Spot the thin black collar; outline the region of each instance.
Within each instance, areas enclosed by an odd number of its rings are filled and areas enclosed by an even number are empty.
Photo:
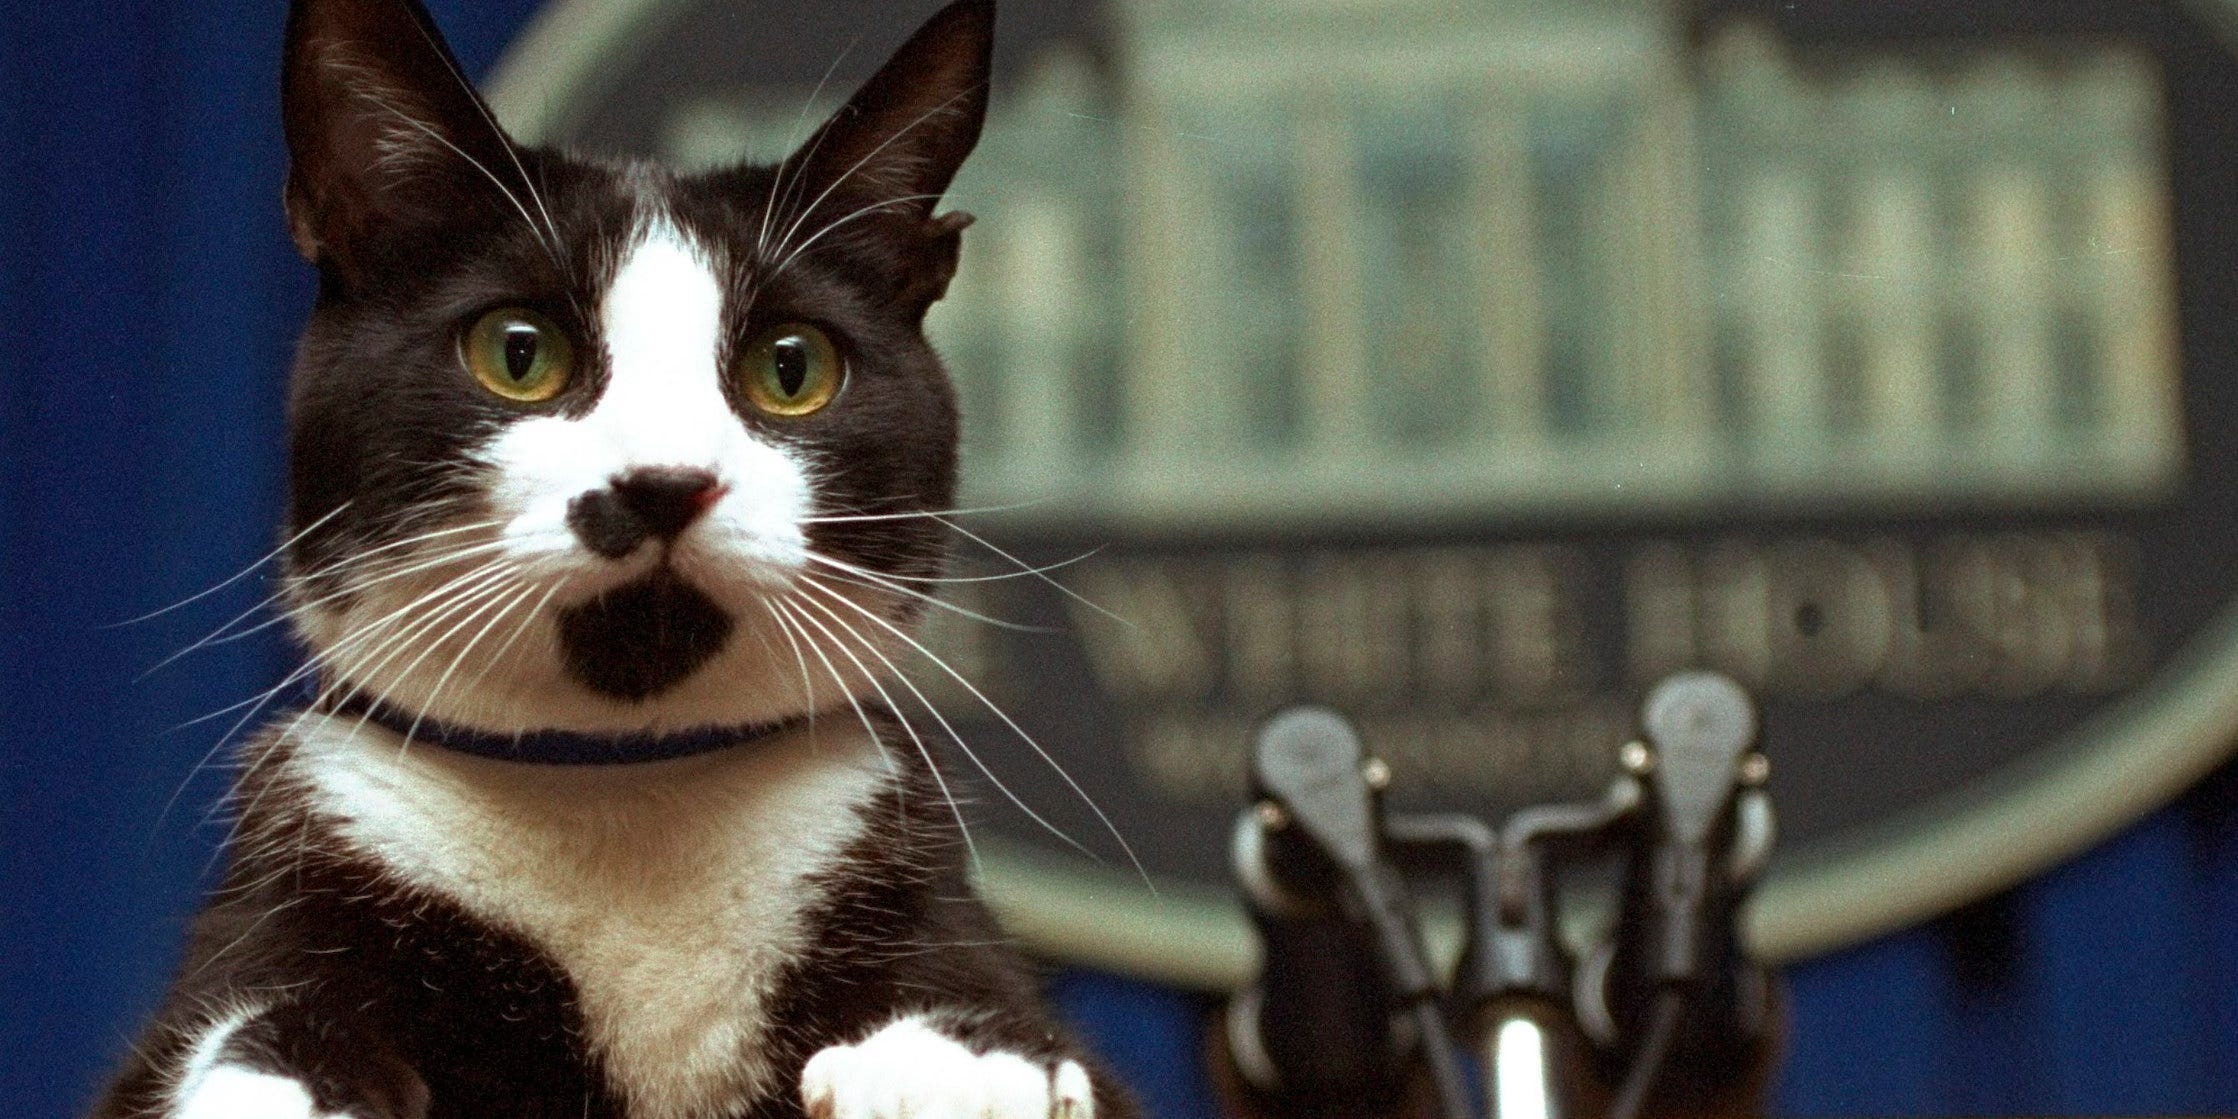
[[[430,745],[461,753],[498,760],[551,765],[611,765],[658,761],[690,756],[759,741],[789,728],[795,720],[657,733],[606,734],[551,730],[499,733],[452,724],[399,709],[383,701],[357,694],[335,702],[318,704],[318,710],[339,718],[355,717],[394,732],[414,745]]]

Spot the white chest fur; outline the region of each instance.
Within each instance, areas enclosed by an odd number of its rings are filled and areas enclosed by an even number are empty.
[[[790,1091],[758,1055],[763,1006],[776,970],[801,947],[801,911],[815,900],[810,882],[862,829],[861,808],[888,777],[870,743],[831,720],[754,748],[629,767],[527,767],[422,748],[400,751],[393,735],[368,727],[351,734],[355,719],[307,722],[288,767],[311,790],[312,810],[333,820],[344,839],[405,880],[541,947],[567,971],[577,990],[589,1038],[634,1119],[690,1119],[723,1114],[762,1090]]]

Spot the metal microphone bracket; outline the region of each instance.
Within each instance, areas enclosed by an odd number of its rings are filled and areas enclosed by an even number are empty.
[[[1752,1045],[1765,1028],[1768,977],[1740,953],[1738,907],[1769,858],[1775,828],[1754,704],[1738,685],[1714,673],[1684,673],[1657,684],[1642,703],[1642,737],[1617,749],[1621,772],[1596,802],[1526,807],[1495,828],[1462,814],[1388,814],[1381,797],[1392,776],[1342,716],[1324,708],[1294,708],[1271,719],[1257,736],[1250,772],[1255,803],[1239,817],[1233,850],[1236,875],[1268,950],[1261,984],[1229,1005],[1228,1049],[1235,1067],[1277,1114],[1375,1114],[1394,1104],[1396,1069],[1426,1068],[1441,1113],[1450,1119],[1477,1115],[1455,1054],[1455,1029],[1478,1059],[1483,1114],[1493,1119],[1628,1118],[1639,1111],[1668,1059],[1688,1061],[1688,1082],[1732,1076],[1716,1062]],[[1571,860],[1618,855],[1623,881],[1612,933],[1580,961],[1564,946],[1559,881]],[[1433,878],[1459,886],[1466,932],[1462,957],[1450,978],[1434,969],[1420,934],[1410,882]]]

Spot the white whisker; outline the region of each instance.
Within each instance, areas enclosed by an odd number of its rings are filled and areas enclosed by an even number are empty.
[[[493,560],[478,566],[442,584],[375,621],[363,625],[311,656],[305,666],[290,674],[279,687],[292,683],[308,672],[314,671],[352,647],[379,634],[388,625],[401,619],[420,606],[454,590],[460,582],[490,569],[501,561]],[[247,704],[261,702],[262,698],[243,701],[170,727],[170,732],[176,732],[222,716]],[[453,562],[458,556],[445,557],[444,562]]]
[[[286,598],[295,586],[301,586],[310,578],[331,578],[333,574],[357,563],[336,563],[315,576],[295,580],[292,584],[231,619],[202,638],[151,666],[140,675],[142,679],[199,650],[241,640],[286,622],[292,613],[283,612],[244,630],[228,633],[233,627]],[[429,557],[407,557],[406,566],[370,577],[353,580],[348,585],[315,599],[293,605],[293,611],[304,611],[363,592],[370,587],[503,548],[503,542],[487,542],[445,552]]]
[[[109,623],[101,628],[120,628],[141,623],[172,612],[217,593],[247,577],[274,559],[282,555],[291,547],[347,509],[353,503],[346,500],[279,545],[259,559],[222,581],[202,591],[163,607],[124,621]]]
[[[478,171],[493,184],[520,215],[554,264],[564,274],[568,271],[556,243],[537,227],[535,219],[518,197],[493,171],[433,128],[386,100],[368,95],[368,99],[400,120],[443,146]]]
[[[1044,634],[1056,632],[1052,629],[1007,621],[985,615],[899,583],[893,578],[866,569],[844,564],[812,552],[804,552],[809,559],[826,564],[855,577],[827,576],[852,585],[885,591],[904,596],[984,624],[1009,631]]]
[[[962,536],[985,548],[1029,574],[1035,574],[1034,567],[983,537],[957,524],[944,516],[934,514],[933,518]],[[1133,622],[1116,614],[1043,573],[1036,577],[1066,596],[1108,618],[1131,629],[1137,628]]]
[[[175,786],[150,828],[151,843],[187,789],[198,775],[210,768],[213,759],[232,744],[236,735],[273,700],[295,684],[316,671],[316,658],[311,658],[306,664],[295,669],[274,686],[248,699],[174,727],[173,731],[221,716],[232,711],[248,708],[245,714],[216,739]]]
[[[508,638],[486,659],[482,669],[466,685],[469,692],[477,688],[491,670],[500,663],[513,646],[532,628],[537,618],[552,599],[562,592],[571,580],[563,578],[552,586],[529,610]]]
[[[453,580],[419,601],[429,601],[434,595],[449,592],[453,600],[402,626],[397,632],[381,639],[371,654],[383,657],[367,674],[368,681],[397,656],[409,651],[415,641],[450,616],[481,598],[494,587],[502,592],[505,561],[493,561]],[[341,701],[347,703],[363,693],[366,683],[350,684],[346,673],[338,667],[334,683],[324,688],[270,739],[254,767],[272,754],[307,718],[322,714],[347,684],[348,691]],[[409,613],[409,607],[385,615],[382,621],[353,632],[353,637],[383,628]],[[252,818],[266,788],[259,788],[255,796],[235,814],[236,822]],[[371,711],[352,728],[352,737],[362,730]],[[337,654],[323,658],[325,665],[334,666],[342,659]],[[332,652],[342,649],[339,642]]]
[[[758,278],[757,284],[765,284],[772,281],[795,260],[826,235],[850,223],[889,207],[922,200],[936,200],[941,196],[936,194],[915,194],[900,196],[862,207],[823,226],[799,245],[789,251],[763,275]]]
[[[975,871],[983,869],[975,842],[972,838],[962,810],[932,754],[912,724],[901,715],[874,674],[830,630],[811,616],[797,610],[789,599],[777,599],[772,604],[799,622],[814,625],[827,636],[843,655],[847,656],[878,691],[912,740],[948,804],[970,856]],[[860,715],[863,710],[820,646],[810,639],[809,647],[824,663]],[[804,627],[802,637],[808,637]]]
[[[948,516],[973,515],[1012,511],[1046,505],[1054,499],[1042,498],[998,505],[945,510],[919,510],[877,514],[848,514],[804,517],[802,523],[811,524],[885,521],[909,519],[931,519]]]
[[[847,606],[905,642],[964,688],[1033,750],[1045,763],[1049,765],[1095,815],[1117,842],[1147,887],[1155,893],[1155,886],[1140,860],[1105,812],[1075,779],[1019,724],[980,690],[977,685],[908,633],[879,615],[806,575],[799,575],[801,584],[819,591],[827,597]]]
[[[907,688],[967,758],[1009,801],[1056,838],[1091,858],[1096,857],[1093,852],[1038,813],[1014,792],[977,754],[920,688],[876,645],[829,607],[812,599],[803,598],[795,601],[816,608],[861,644],[864,650],[884,663],[897,681]]]
[[[987,583],[1037,577],[1081,563],[1101,553],[1103,549],[1099,547],[1087,552],[1045,565],[1018,571],[969,576],[890,575],[878,573],[891,580],[913,583],[945,585]],[[829,563],[838,568],[856,574],[873,574],[866,569],[819,555],[811,555],[813,559]]]
[[[859,35],[841,49],[803,102],[787,135],[785,147],[789,153],[810,110],[837,69],[860,41]],[[756,258],[763,256],[767,247],[772,215],[780,193],[784,188],[786,170],[797,161],[789,156],[776,166],[755,244]],[[814,151],[813,147],[797,160],[800,169],[795,173],[796,185]],[[816,147],[828,133],[819,132]]]
[[[782,254],[807,218],[836,190],[891,145],[936,116],[948,110],[972,90],[957,93],[925,112],[874,147],[828,185],[815,199],[802,209],[779,242],[778,252]]]
[[[366,658],[379,656],[384,666],[393,655],[409,647],[412,641],[453,612],[461,601],[471,601],[475,591],[469,584],[486,583],[489,575],[505,561],[491,561],[459,575],[414,600],[369,623],[360,626],[313,656],[284,683],[283,687],[308,674],[338,667],[345,657],[370,644]],[[275,737],[275,743],[335,698],[347,682],[338,674],[336,681],[320,689]],[[439,602],[447,596],[454,600],[430,612],[433,617],[413,617],[414,612],[424,605]],[[228,737],[246,723],[251,713],[229,730]],[[353,699],[361,687],[352,686],[348,695]]]
[[[400,752],[409,747],[428,712],[437,704],[445,687],[476,646],[515,608],[535,595],[538,588],[530,584],[522,588],[488,619],[479,631],[460,648],[429,690],[426,699],[420,704],[399,748]],[[456,625],[429,643],[426,651],[400,675],[407,676],[429,655],[441,648],[444,643],[490,608],[491,603],[486,603],[468,614]]]
[[[804,655],[798,640],[782,616],[777,614],[766,597],[757,596],[755,600],[765,614],[778,625],[779,631],[790,647],[800,671],[803,689],[803,704],[808,711],[812,728],[814,717],[818,709],[811,675]]]
[[[472,85],[460,71],[441,42],[428,27],[413,21],[431,50],[443,61],[445,67],[489,129],[493,138],[504,151],[521,179],[522,185],[542,215],[546,232],[552,245],[557,246],[562,240],[549,211],[522,163],[511,141]],[[562,272],[566,272],[566,265],[555,256],[555,262],[561,264]]]
[[[258,696],[180,725],[180,729],[214,718],[246,705],[250,709],[231,725],[175,789],[156,823],[158,828],[194,776],[276,697],[303,679],[331,665],[353,647],[378,638],[383,648],[390,643],[386,631],[421,605],[446,595],[503,561],[490,561],[454,578],[377,620],[358,627],[325,649],[318,650],[279,683]],[[248,763],[250,769],[261,763],[310,714],[334,694],[331,688],[316,696],[267,743],[262,753]],[[248,815],[245,809],[237,818]],[[409,634],[395,635],[408,639]]]
[[[355,658],[355,664],[337,664],[338,675],[345,677],[356,675],[361,679],[360,689],[369,687],[392,664],[435,628],[460,612],[471,609],[476,613],[487,606],[488,600],[503,594],[507,584],[518,571],[516,565],[499,560],[485,574],[455,592],[450,601],[429,610],[410,627],[408,639],[389,643],[394,648],[370,665],[371,656]],[[401,684],[445,639],[461,627],[455,627],[425,647],[394,679]],[[367,721],[361,718],[360,727]]]

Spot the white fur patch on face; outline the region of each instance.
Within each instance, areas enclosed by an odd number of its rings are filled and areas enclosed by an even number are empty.
[[[777,583],[801,566],[812,496],[806,462],[795,452],[755,437],[732,411],[722,391],[724,285],[708,253],[666,220],[648,221],[617,270],[600,308],[609,379],[591,412],[578,418],[547,415],[507,425],[481,453],[495,474],[493,501],[509,557],[527,564],[530,571],[575,577],[582,586],[573,601],[645,573],[659,547],[650,542],[618,562],[585,550],[567,524],[569,502],[634,468],[706,469],[718,478],[724,494],[674,545],[676,566],[721,601],[723,587],[746,581]]]
[[[312,811],[332,821],[343,841],[414,887],[451,900],[477,918],[521,937],[550,955],[574,984],[589,1041],[633,1119],[678,1119],[731,1114],[771,1086],[774,1071],[762,1055],[763,1006],[780,971],[802,951],[802,912],[822,897],[815,880],[862,831],[861,809],[892,776],[866,735],[830,720],[752,748],[622,767],[522,766],[430,749],[401,750],[393,733],[322,715],[302,724],[286,772],[307,789]]]
[[[223,1015],[205,1029],[186,1054],[186,1062],[176,1073],[167,1119],[330,1119],[314,1110],[314,1100],[305,1085],[293,1079],[247,1069],[221,1060],[231,1037],[256,1014],[253,1010],[242,1009]]]
[[[1087,1074],[1077,1062],[1063,1061],[1054,1070],[1020,1055],[1003,1052],[975,1053],[938,1031],[921,1016],[902,1017],[856,1045],[829,1047],[814,1055],[802,1070],[802,1102],[812,1119],[1093,1119],[1093,1097]]]
[[[174,1114],[175,1119],[345,1119],[315,1111],[311,1095],[302,1082],[291,1079],[222,1064],[203,1073]]]

